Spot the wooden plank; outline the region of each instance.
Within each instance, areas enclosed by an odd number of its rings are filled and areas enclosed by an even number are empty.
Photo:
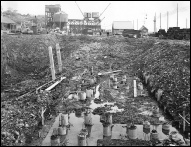
[[[104,75],[112,73],[114,73],[122,71],[123,70],[118,70],[114,71],[111,71],[102,73],[98,73],[98,75]]]
[[[43,87],[51,83],[52,82],[53,82],[58,79],[62,77],[64,75],[62,75],[58,77],[54,80],[52,80],[42,85],[37,88],[36,89],[36,93],[38,93],[38,89],[39,90]]]
[[[136,80],[133,80],[134,84],[134,97],[137,97],[137,91]]]
[[[25,96],[26,96],[36,91],[34,90],[31,91],[26,93],[22,95],[15,99],[18,100],[24,97]]]
[[[59,72],[62,72],[62,62],[61,58],[60,47],[58,43],[57,42],[56,47],[57,57],[59,69]]]
[[[67,78],[65,77],[61,77],[61,79],[60,80],[56,82],[52,85],[46,89],[44,90],[49,91],[52,89],[57,85],[63,80]]]
[[[52,80],[55,80],[56,79],[55,75],[55,71],[54,62],[52,51],[52,47],[50,45],[48,48],[49,52],[50,64],[51,72],[52,76]]]

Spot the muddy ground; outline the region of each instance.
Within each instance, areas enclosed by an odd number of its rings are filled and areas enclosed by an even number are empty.
[[[36,144],[30,141],[35,140],[41,142],[47,133],[48,127],[45,129],[41,126],[40,111],[42,106],[44,106],[43,100],[39,102],[39,95],[35,93],[36,88],[51,80],[51,75],[49,65],[48,46],[52,45],[54,54],[56,73],[57,77],[61,75],[68,78],[65,80],[48,94],[48,106],[45,116],[46,119],[45,124],[50,127],[60,109],[59,105],[63,99],[66,99],[69,92],[78,90],[82,80],[75,81],[70,78],[80,75],[87,68],[86,73],[81,76],[85,79],[97,78],[97,84],[109,77],[98,77],[96,76],[100,72],[105,72],[111,70],[122,70],[121,75],[126,75],[132,79],[138,77],[147,90],[146,96],[139,96],[135,99],[127,99],[127,101],[118,101],[117,106],[126,110],[122,113],[113,115],[113,123],[125,123],[133,113],[135,124],[141,124],[143,120],[147,119],[153,124],[157,122],[153,117],[141,115],[137,113],[148,109],[139,110],[144,103],[151,109],[151,90],[156,91],[161,88],[164,91],[161,99],[158,103],[162,108],[165,106],[168,112],[172,117],[173,122],[178,122],[182,127],[182,122],[178,114],[182,114],[183,110],[186,110],[186,119],[190,122],[190,41],[185,42],[172,40],[168,41],[149,38],[132,39],[128,38],[113,36],[107,37],[85,36],[60,36],[48,35],[32,36],[2,36],[1,51],[1,77],[3,81],[1,84],[2,89],[1,94],[1,120],[2,136],[1,143],[5,145],[13,145]],[[102,84],[100,97],[105,101],[115,101],[117,96],[115,90],[108,90],[106,85]],[[56,42],[60,44],[63,64],[63,72],[58,74],[57,56],[56,58],[55,46]],[[68,101],[71,112],[76,108],[82,108],[83,104],[76,102],[75,103]],[[144,72],[148,75],[152,75],[149,80],[150,84],[144,82],[143,74]],[[44,129],[43,134],[39,139],[38,132]],[[132,91],[126,95],[130,98],[133,96]],[[41,90],[43,90],[52,84],[48,84]],[[29,92],[27,96],[19,97],[28,92]],[[93,75],[90,70],[93,65]],[[122,86],[118,92],[123,92]],[[40,98],[44,99],[45,95],[41,95]],[[122,77],[119,74],[119,79]],[[132,101],[134,101],[132,106]]]

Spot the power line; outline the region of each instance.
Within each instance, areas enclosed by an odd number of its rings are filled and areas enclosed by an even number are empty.
[[[178,26],[178,3],[177,5],[177,28]]]

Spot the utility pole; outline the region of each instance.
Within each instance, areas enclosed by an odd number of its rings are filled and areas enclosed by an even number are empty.
[[[155,15],[155,33],[157,31],[156,26],[156,12]]]
[[[168,30],[168,10],[167,12],[167,32]]]
[[[154,17],[154,21],[153,19],[154,25],[154,34],[155,32],[155,15]]]
[[[160,14],[160,30],[161,28],[161,12]]]
[[[137,20],[137,31],[138,29],[138,18]]]
[[[156,33],[156,14],[155,12],[154,21],[154,33]]]
[[[178,2],[177,4],[177,28],[178,26]]]
[[[60,14],[60,31],[61,29],[61,12]]]

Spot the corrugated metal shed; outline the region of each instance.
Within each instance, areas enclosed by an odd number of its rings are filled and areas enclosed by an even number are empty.
[[[8,24],[16,24],[14,21],[9,18],[5,17],[6,16],[1,16],[1,23]]]
[[[114,21],[113,24],[113,29],[133,29],[133,23],[130,21]]]

